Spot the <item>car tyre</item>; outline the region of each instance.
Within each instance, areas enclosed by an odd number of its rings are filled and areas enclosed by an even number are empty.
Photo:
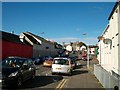
[[[72,76],[72,70],[70,70],[69,75],[70,76]]]
[[[56,74],[52,72],[52,75],[54,75]]]
[[[32,79],[36,78],[35,77],[35,70],[32,75]]]
[[[22,84],[22,78],[20,76],[17,80],[17,84],[16,82],[17,85],[16,85],[18,89]]]

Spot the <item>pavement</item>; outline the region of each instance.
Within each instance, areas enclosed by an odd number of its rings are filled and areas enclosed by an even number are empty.
[[[83,89],[87,89],[94,90],[92,89],[99,90],[105,90],[101,84],[98,80],[93,73],[94,68],[94,64],[97,64],[98,62],[99,61],[95,58],[92,58],[94,59],[90,61],[90,66],[89,70],[86,66],[86,63],[87,61],[80,60],[81,65],[78,66],[75,70],[74,72],[73,70],[73,74],[67,82],[64,87],[64,88],[77,89],[75,88]]]
[[[98,64],[99,62],[97,58],[96,57],[92,57],[94,58],[90,61],[89,70],[90,72],[94,74],[94,64]]]

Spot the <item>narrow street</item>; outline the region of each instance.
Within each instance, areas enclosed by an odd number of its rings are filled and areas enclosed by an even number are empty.
[[[42,65],[37,65],[36,75],[35,79],[26,81],[27,82],[23,83],[22,88],[21,86],[20,90],[22,89],[27,90],[31,89],[29,90],[35,90],[39,89],[39,90],[44,88],[45,89],[51,89],[56,90],[61,89],[72,88],[70,89],[80,88],[78,89],[83,88],[90,88],[94,89],[97,88],[97,89],[99,88],[101,90],[101,89],[104,90],[102,86],[98,81],[91,71],[87,69],[86,65],[86,61],[81,60],[77,62],[79,63],[75,70],[73,70],[73,72],[72,76],[62,75],[64,74],[55,75],[51,75],[51,68],[47,67],[43,67]],[[92,67],[95,61],[96,60],[91,60],[90,63],[90,67]]]

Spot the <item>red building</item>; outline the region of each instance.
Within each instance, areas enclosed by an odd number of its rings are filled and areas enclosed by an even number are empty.
[[[0,40],[0,47],[3,47],[1,48],[0,48],[2,52],[0,52],[1,56],[0,54],[0,59],[3,59],[9,56],[16,56],[28,58],[31,58],[33,53],[33,49],[32,46],[27,43],[28,42],[23,43],[21,42],[19,36],[17,36],[17,35],[5,32],[2,31],[1,34],[2,32],[2,38]]]

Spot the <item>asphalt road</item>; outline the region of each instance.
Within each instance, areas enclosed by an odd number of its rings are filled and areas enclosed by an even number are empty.
[[[41,65],[37,65],[36,76],[34,79],[26,81],[27,82],[24,82],[19,90],[40,90],[49,89],[56,90],[60,90],[64,88],[102,88],[101,84],[98,81],[95,77],[96,76],[92,75],[86,67],[86,61],[84,61],[80,60],[79,62],[78,60],[78,65],[74,71],[73,72],[72,76],[62,75],[63,74],[55,75],[51,75],[51,68],[49,67],[44,67]],[[91,62],[91,64],[90,62],[91,66],[95,63]],[[8,88],[3,88],[6,89]]]

